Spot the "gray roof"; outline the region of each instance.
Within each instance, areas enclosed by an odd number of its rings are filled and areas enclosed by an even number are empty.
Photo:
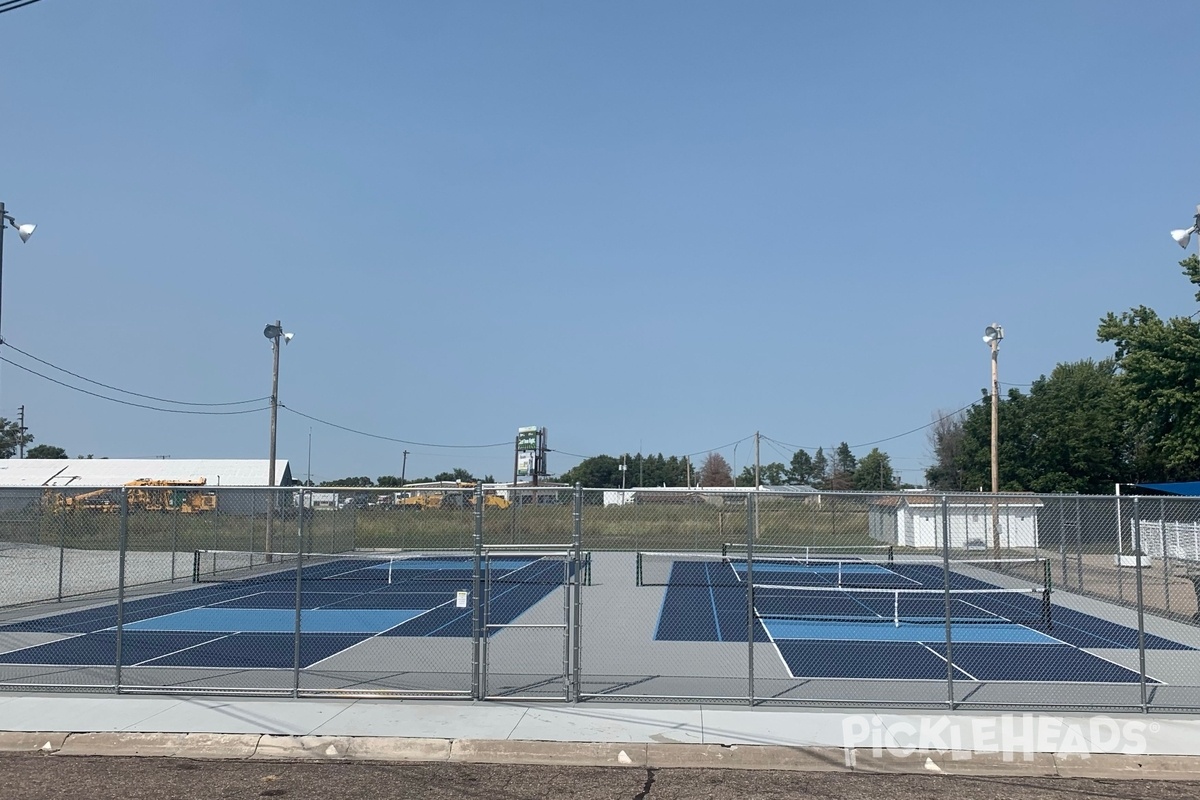
[[[98,487],[119,486],[141,478],[161,480],[191,480],[204,478],[209,486],[263,487],[268,485],[269,459],[0,459],[0,486],[59,486]],[[286,485],[292,482],[288,460],[276,459],[276,485]]]

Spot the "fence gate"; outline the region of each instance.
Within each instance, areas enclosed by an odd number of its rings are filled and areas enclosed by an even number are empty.
[[[512,545],[500,550],[485,550],[482,555],[481,618],[479,628],[480,675],[479,696],[492,699],[541,699],[571,701],[572,697],[572,625],[574,604],[578,602],[579,556],[567,545],[539,546]]]

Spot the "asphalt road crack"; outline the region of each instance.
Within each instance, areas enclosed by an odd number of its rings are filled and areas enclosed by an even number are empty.
[[[642,790],[634,796],[633,800],[645,800],[651,792],[656,779],[656,770],[653,768],[647,768],[647,778],[643,785]]]

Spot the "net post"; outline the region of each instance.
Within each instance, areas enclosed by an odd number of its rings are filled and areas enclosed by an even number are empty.
[[[201,565],[201,552],[197,550],[193,552],[192,577],[192,583],[200,583]]]
[[[894,563],[894,548],[892,545],[888,545],[886,549],[886,555],[887,563],[890,565]]]
[[[723,557],[727,557],[729,549],[729,542],[722,542],[722,548],[721,552]]]
[[[641,551],[636,552],[636,586],[643,586],[643,555]]]

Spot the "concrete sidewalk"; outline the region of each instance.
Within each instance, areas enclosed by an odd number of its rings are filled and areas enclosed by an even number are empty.
[[[575,705],[319,699],[283,700],[169,696],[0,694],[0,750],[85,755],[171,755],[196,758],[433,760],[657,767],[713,767],[1152,778],[1200,778],[1200,718],[1186,716],[875,712],[871,710],[754,709],[697,704],[649,705],[586,703]]]

